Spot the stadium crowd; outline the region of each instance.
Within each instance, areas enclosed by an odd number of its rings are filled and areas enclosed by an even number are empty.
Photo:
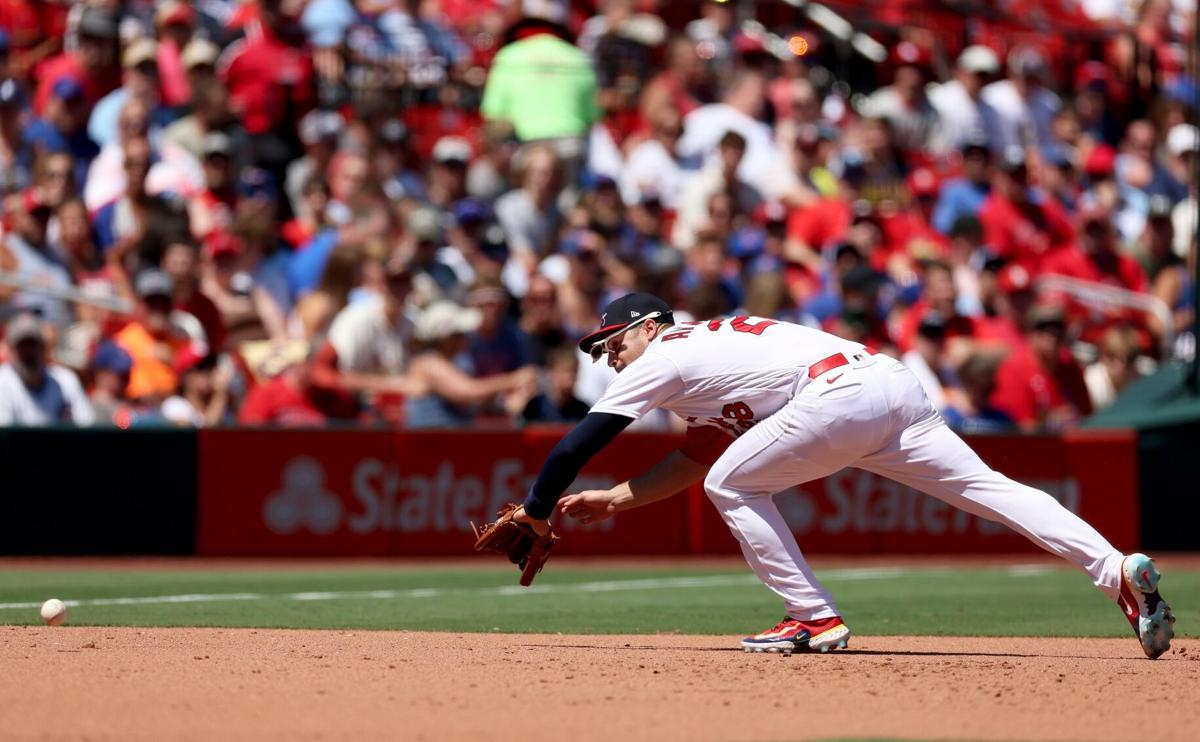
[[[1168,0],[1083,0],[1046,7],[1039,3],[830,2],[852,23],[820,22],[785,3],[633,0],[202,0],[198,2],[0,0],[0,425],[392,425],[419,428],[560,422],[581,419],[613,373],[575,350],[609,300],[635,289],[659,294],[687,321],[744,313],[817,326],[904,358],[952,425],[967,432],[1061,430],[1108,404],[1137,376],[1194,351],[1191,272],[1196,256],[1196,90],[1193,4]]]

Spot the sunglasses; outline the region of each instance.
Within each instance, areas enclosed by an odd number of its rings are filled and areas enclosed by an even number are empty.
[[[619,352],[621,345],[620,340],[626,333],[648,320],[659,317],[663,313],[655,311],[647,314],[628,324],[625,328],[602,341],[593,344],[589,351],[593,363],[597,362],[606,354]]]

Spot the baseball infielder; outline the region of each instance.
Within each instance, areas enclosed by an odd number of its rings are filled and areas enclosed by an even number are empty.
[[[703,479],[705,490],[740,544],[747,562],[761,581],[784,600],[788,614],[773,628],[742,640],[745,651],[791,652],[846,647],[850,634],[830,594],[817,580],[771,496],[783,489],[854,466],[901,482],[978,516],[1003,523],[1087,572],[1096,586],[1122,607],[1147,657],[1156,658],[1169,649],[1175,618],[1157,591],[1160,574],[1147,555],[1122,555],[1097,531],[1045,493],[1016,482],[989,468],[940,418],[912,373],[896,360],[824,332],[776,320],[745,316],[675,325],[670,307],[652,294],[629,294],[608,304],[599,329],[579,342],[597,360],[603,356],[619,374],[589,413],[551,452],[516,518],[544,533],[557,503],[561,513],[589,523],[668,497]],[[633,421],[661,406],[688,421],[686,443],[644,474],[607,490],[587,491],[559,498],[589,459]]]

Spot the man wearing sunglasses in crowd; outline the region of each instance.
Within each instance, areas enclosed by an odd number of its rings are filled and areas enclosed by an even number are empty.
[[[1000,522],[1081,568],[1108,597],[1121,605],[1145,653],[1153,660],[1168,649],[1175,619],[1157,591],[1160,574],[1146,555],[1122,555],[1098,532],[1045,493],[1016,482],[992,470],[943,422],[915,376],[901,363],[870,348],[818,330],[776,320],[745,316],[675,324],[670,306],[650,294],[628,294],[607,305],[599,329],[580,340],[580,348],[595,360],[604,358],[618,374],[585,418],[554,447],[515,518],[544,534],[553,510],[588,524],[671,496],[699,482],[741,545],[746,560],[761,581],[784,600],[788,614],[773,628],[741,640],[745,651],[795,652],[846,647],[850,634],[829,592],[818,582],[772,498],[779,491],[853,466],[900,482],[978,516]],[[608,490],[592,490],[560,497],[589,460],[635,420],[660,406],[688,421],[686,442],[647,472]]]

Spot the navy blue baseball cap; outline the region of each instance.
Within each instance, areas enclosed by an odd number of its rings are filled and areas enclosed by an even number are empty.
[[[660,323],[674,323],[672,309],[661,299],[648,293],[631,293],[614,300],[607,305],[601,317],[601,327],[579,341],[579,348],[596,360],[603,354],[603,342],[612,336],[626,331],[650,319],[654,319]]]

